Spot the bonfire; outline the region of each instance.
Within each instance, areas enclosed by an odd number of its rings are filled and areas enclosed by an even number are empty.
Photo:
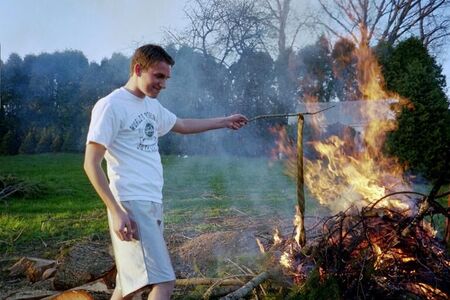
[[[363,131],[361,144],[357,146],[355,140],[333,134],[324,140],[311,142],[316,157],[303,157],[302,146],[303,117],[298,119],[297,146],[287,135],[284,127],[277,128],[278,138],[276,153],[283,153],[286,158],[286,173],[297,181],[298,201],[294,222],[295,233],[283,237],[276,232],[271,252],[280,253],[278,260],[285,274],[293,279],[294,283],[302,286],[313,276],[324,289],[334,284],[339,286],[343,299],[360,299],[384,297],[393,298],[405,297],[413,299],[448,299],[450,294],[450,261],[444,242],[438,239],[428,216],[437,213],[449,217],[448,209],[443,207],[435,200],[448,194],[437,194],[442,184],[439,179],[428,195],[413,191],[412,185],[404,173],[405,167],[392,157],[386,157],[382,150],[386,134],[396,128],[395,118],[385,118],[403,106],[411,106],[407,99],[383,90],[383,80],[379,66],[366,43],[361,43],[354,54],[358,56],[358,81],[363,100],[374,103],[389,100],[390,105],[368,105],[356,113],[369,120]],[[322,219],[306,231],[304,224],[304,184],[315,200],[336,214]],[[317,119],[309,124],[319,124],[323,116],[319,114],[310,116]],[[309,103],[309,107],[314,107],[314,103]]]

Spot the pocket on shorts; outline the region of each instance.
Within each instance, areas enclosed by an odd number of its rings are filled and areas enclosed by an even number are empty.
[[[162,234],[164,228],[163,211],[162,204],[150,201],[136,200],[131,201],[125,201],[128,202],[124,205],[129,212],[130,216],[136,224],[137,232],[140,226],[150,226],[160,230]],[[136,236],[139,237],[139,232]]]

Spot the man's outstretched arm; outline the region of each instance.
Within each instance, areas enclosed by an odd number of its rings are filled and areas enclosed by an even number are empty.
[[[91,183],[96,191],[111,213],[113,221],[113,229],[120,239],[126,241],[130,241],[133,235],[133,231],[130,220],[127,213],[119,204],[115,199],[110,189],[104,172],[101,165],[106,150],[103,145],[91,142],[86,147],[84,166],[84,169]]]
[[[210,130],[223,128],[227,128],[235,130],[239,129],[245,125],[249,120],[244,116],[239,114],[235,114],[230,116],[224,117],[205,119],[177,119],[172,131],[183,134],[187,134],[198,133]]]

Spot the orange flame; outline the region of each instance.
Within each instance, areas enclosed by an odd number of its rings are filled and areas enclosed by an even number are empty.
[[[283,267],[287,268],[290,268],[292,263],[291,255],[287,252],[285,252],[281,255],[280,259],[280,263]]]
[[[304,157],[304,169],[305,184],[312,196],[325,206],[334,212],[345,210],[351,206],[362,207],[390,193],[405,190],[410,190],[410,184],[403,179],[404,167],[394,158],[383,155],[383,147],[387,132],[396,129],[395,113],[393,109],[409,103],[395,94],[387,92],[383,89],[384,82],[380,68],[369,46],[365,42],[361,42],[353,53],[357,58],[357,65],[359,89],[362,96],[360,110],[351,112],[366,124],[358,132],[349,127],[339,136],[333,135],[322,141],[316,141],[308,143],[315,151],[315,158]],[[296,153],[293,142],[289,140],[285,128],[275,128],[279,136],[276,149],[277,153],[281,153],[287,158],[286,173],[292,177],[296,177]],[[397,209],[406,210],[410,208],[409,202],[402,196],[382,200],[378,205]],[[325,127],[323,123],[325,114],[321,118],[316,118],[313,122],[309,122],[306,126],[312,126],[317,130]],[[305,103],[312,111],[317,109]],[[364,41],[364,29],[362,28],[362,41]],[[333,107],[329,112],[333,114]],[[306,102],[313,98],[308,98]]]
[[[282,237],[281,239],[280,233],[278,229],[278,228],[275,229],[274,238],[273,236],[274,240],[274,245],[280,244],[282,241]]]

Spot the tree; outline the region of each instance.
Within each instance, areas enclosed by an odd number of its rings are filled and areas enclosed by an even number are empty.
[[[176,62],[172,70],[172,76],[168,84],[170,87],[161,94],[160,99],[164,106],[181,117],[213,117],[219,115],[225,115],[236,111],[230,111],[231,107],[230,102],[232,98],[231,81],[230,73],[227,67],[219,62],[210,55],[206,55],[190,47],[184,46],[177,50],[174,46],[167,47],[167,49]],[[175,149],[182,153],[213,153],[213,145],[207,140],[218,135],[218,133],[207,133],[187,138],[179,135],[170,135],[161,140],[160,149],[163,153],[173,153]]]
[[[255,51],[263,51],[266,47],[265,42],[267,39],[269,17],[258,4],[258,0],[252,0],[248,1],[240,0],[194,0],[192,4],[185,12],[186,15],[190,22],[184,32],[180,33],[167,32],[172,43],[180,46],[184,45],[194,49],[199,50],[206,56],[210,56],[216,58],[221,64],[234,62],[244,53]]]
[[[52,151],[52,148],[53,136],[50,128],[42,128],[40,132],[39,139],[37,143],[36,150],[37,153],[47,153]]]
[[[20,141],[18,139],[18,134],[12,129],[6,132],[0,141],[0,154],[7,155],[13,155],[18,153],[20,145]]]
[[[276,56],[278,60],[281,57],[289,55],[299,34],[301,29],[308,27],[311,17],[306,14],[300,17],[298,13],[291,6],[291,0],[260,0],[260,5],[265,9],[269,19],[269,28],[271,32],[270,36],[275,36],[278,52]]]
[[[24,154],[32,154],[36,152],[37,137],[35,128],[30,128],[22,142],[19,149],[19,153]]]
[[[430,179],[436,179],[445,175],[449,181],[450,169],[444,165],[450,158],[450,121],[449,102],[444,92],[445,84],[445,78],[442,74],[442,68],[436,64],[435,60],[428,52],[420,40],[416,38],[410,38],[401,42],[386,55],[381,60],[384,75],[388,89],[396,92],[410,100],[414,107],[413,109],[404,108],[398,118],[398,129],[388,135],[386,145],[389,153],[398,157],[403,162],[407,163],[413,172],[421,173]]]
[[[0,118],[0,141],[2,141],[2,153],[7,154],[15,154],[17,153],[21,138],[23,129],[20,120],[20,115],[24,110],[24,97],[26,93],[26,88],[29,78],[24,68],[24,63],[21,57],[13,52],[2,67],[1,74],[2,80],[1,95]]]
[[[230,66],[230,70],[232,78],[232,88],[234,96],[233,103],[234,110],[241,112],[250,117],[265,114],[276,112],[280,113],[286,111],[283,103],[277,101],[277,91],[273,84],[275,80],[275,66],[274,62],[269,54],[264,52],[251,52],[243,54],[238,61]],[[277,122],[283,122],[286,120],[281,120],[261,121],[254,124],[254,130],[234,136],[225,136],[224,142],[224,146],[230,153],[248,155],[259,155],[268,154],[268,150],[267,145],[273,143],[273,137],[268,129]],[[247,142],[242,143],[239,138]],[[240,147],[235,147],[236,144],[240,144]]]
[[[334,79],[333,74],[331,52],[328,40],[323,35],[313,45],[309,45],[299,50],[295,59],[296,61],[296,65],[295,69],[299,84],[298,89],[299,98],[306,102],[307,97],[312,97],[321,102],[329,102],[334,97],[333,88]]]
[[[331,54],[334,79],[334,89],[337,98],[341,101],[357,100],[361,99],[361,94],[358,87],[357,72],[357,58],[354,53],[356,47],[354,43],[348,39],[342,38],[335,43]]]
[[[422,42],[428,48],[431,44],[438,45],[444,41],[450,34],[450,0],[319,0],[322,14],[316,21],[330,32],[337,36],[342,37],[349,36],[357,44],[362,41],[371,44],[376,44],[380,42],[385,42],[391,45],[403,38],[413,35],[417,35]],[[323,14],[329,18],[327,20],[323,18]],[[359,28],[359,34],[354,30]]]

